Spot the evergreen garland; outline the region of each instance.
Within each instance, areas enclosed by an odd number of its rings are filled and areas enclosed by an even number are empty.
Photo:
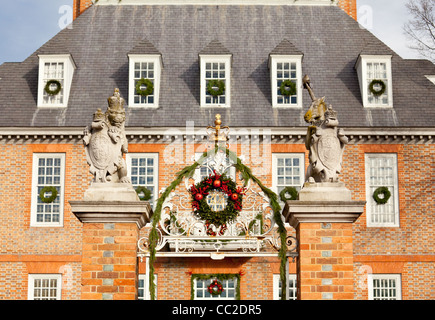
[[[281,208],[278,202],[277,195],[271,190],[263,185],[259,179],[253,175],[251,169],[244,165],[235,153],[226,148],[216,146],[214,150],[207,151],[203,153],[199,160],[181,170],[177,175],[176,179],[165,189],[157,201],[156,206],[152,220],[152,229],[149,236],[150,264],[149,280],[150,286],[150,292],[151,300],[155,300],[154,267],[154,263],[156,259],[156,246],[158,242],[158,238],[157,225],[160,220],[162,207],[164,202],[170,193],[182,182],[183,178],[188,178],[193,176],[195,169],[202,164],[208,153],[215,153],[221,150],[226,152],[226,155],[233,159],[237,159],[237,163],[235,165],[236,170],[241,174],[244,181],[244,187],[246,187],[250,179],[259,186],[265,195],[269,198],[269,202],[274,214],[274,219],[278,226],[278,230],[280,237],[281,247],[278,256],[281,260],[280,265],[280,277],[282,284],[282,300],[286,300],[286,280],[285,268],[287,259],[286,254],[286,240],[287,232],[281,217]]]
[[[147,96],[153,93],[154,87],[152,82],[148,79],[141,78],[136,84],[136,92],[138,95],[146,97]],[[146,86],[146,89],[144,90],[141,89],[142,84]]]
[[[386,90],[386,85],[384,81],[382,80],[378,80],[374,79],[376,80],[372,80],[369,85],[369,91],[376,97],[378,97],[382,95]],[[375,90],[374,87],[375,85],[379,85],[381,86],[380,90]]]
[[[281,201],[286,202],[284,201],[291,200],[297,200],[298,194],[298,192],[295,187],[285,187],[279,194]],[[290,197],[286,197],[286,193],[290,195]]]
[[[56,95],[61,91],[62,87],[61,83],[57,80],[53,80],[55,79],[47,81],[46,86],[45,84],[44,90],[47,94],[52,96]],[[56,89],[52,90],[50,89],[51,85],[56,85]]]
[[[209,80],[207,84],[207,92],[214,97],[219,96],[223,94],[225,90],[225,84],[222,80],[216,79],[212,79],[214,80]],[[214,87],[217,87],[217,90],[214,89]]]
[[[47,186],[42,188],[39,194],[39,196],[44,203],[49,203],[53,202],[56,198],[58,194],[56,187],[52,186]],[[47,197],[45,197],[45,193],[51,193],[51,196]]]
[[[240,300],[240,279],[241,275],[239,274],[192,274],[191,279],[191,300],[194,300],[194,280],[208,280],[217,279],[222,281],[226,280],[230,280],[236,278],[237,282],[236,287],[236,300]]]
[[[135,190],[138,195],[140,200],[142,201],[146,201],[150,200],[152,196],[151,191],[147,188],[143,186],[138,186]],[[143,195],[141,198],[140,194],[143,193]]]
[[[376,189],[373,194],[373,197],[377,204],[383,204],[387,203],[391,196],[391,194],[387,187],[380,187]],[[379,197],[382,193],[383,197]]]
[[[281,83],[280,88],[281,95],[286,96],[291,96],[296,95],[297,92],[296,85],[293,81],[289,80],[286,80]]]

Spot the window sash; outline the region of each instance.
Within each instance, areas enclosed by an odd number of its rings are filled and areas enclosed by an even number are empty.
[[[200,73],[201,99],[201,107],[230,107],[231,85],[231,55],[200,55],[200,62],[201,69]],[[223,94],[215,97],[208,93],[207,86],[210,80],[223,80],[225,87]]]
[[[43,103],[49,105],[60,105],[64,103],[65,69],[65,62],[45,62],[44,65],[43,88]],[[60,92],[56,95],[49,95],[45,90],[46,83],[50,80],[56,80],[60,82],[61,88]]]
[[[194,300],[236,300],[237,294],[237,279],[235,276],[234,278],[225,280],[221,280],[218,278],[212,278],[204,280],[205,279],[194,279]],[[214,296],[208,292],[207,288],[214,280],[218,280],[222,285],[224,290],[220,295]]]
[[[209,94],[207,88],[209,81],[214,80],[219,80],[223,81],[226,87],[226,62],[206,62],[205,65],[205,89],[204,87],[205,93],[205,103],[211,105],[226,105],[226,88],[224,91],[222,95],[216,96]]]
[[[61,300],[61,286],[62,278],[60,274],[30,274],[28,280],[28,300]]]
[[[276,62],[276,78],[277,88],[276,86],[277,94],[277,105],[298,105],[298,98],[297,94],[290,96],[285,96],[281,94],[280,87],[283,81],[290,80],[296,84],[296,89],[298,81],[297,72],[297,66],[296,62],[292,62],[288,61],[289,62]]]
[[[289,274],[288,277],[288,285],[289,291],[288,289],[289,294],[287,298],[287,300],[297,300],[297,284],[296,282],[297,278],[295,274]],[[282,294],[282,283],[279,274],[274,274],[273,277],[273,299],[276,300],[281,300]]]
[[[400,274],[368,274],[368,280],[369,300],[401,300],[401,278]]]
[[[153,84],[154,87],[155,83],[155,79],[156,73],[155,66],[155,62],[151,61],[135,61],[134,64],[134,77],[133,75],[134,81],[134,104],[138,105],[142,104],[146,105],[147,104],[154,104],[154,97],[155,87],[151,95],[146,96],[142,96],[136,93],[136,88],[137,82],[142,78],[150,80]]]
[[[31,225],[36,226],[59,226],[63,225],[63,213],[64,191],[65,154],[34,154],[32,179],[33,181],[32,212]],[[55,200],[50,203],[44,203],[41,199],[39,195],[42,189],[49,186],[52,186],[56,188],[58,194]]]
[[[396,154],[366,154],[366,187],[367,197],[367,222],[368,226],[398,226],[399,222],[398,207],[398,192],[397,169],[397,159]],[[391,196],[387,203],[380,205],[373,199],[373,192],[380,187],[387,187],[391,194]]]
[[[273,156],[272,175],[273,187],[276,191],[278,195],[286,187],[295,187],[299,192],[304,182],[304,175],[305,171],[304,160],[305,155],[301,153],[289,154],[279,154],[275,153]]]
[[[368,104],[373,105],[389,105],[389,89],[388,91],[389,84],[387,68],[387,62],[367,62],[366,69],[367,67],[367,88],[373,80],[381,80],[385,83],[386,87],[385,91],[382,95],[378,96],[373,95],[368,89]]]
[[[158,196],[158,153],[128,153],[127,156],[128,162],[127,167],[129,176],[132,182],[133,187],[143,186],[147,188],[151,191],[151,198],[149,201],[152,207],[154,205]]]

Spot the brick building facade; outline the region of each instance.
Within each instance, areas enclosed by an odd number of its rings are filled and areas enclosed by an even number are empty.
[[[435,101],[435,86],[424,76],[435,75],[435,66],[428,61],[403,59],[367,31],[361,29],[356,21],[356,1],[340,1],[340,5],[354,20],[328,1],[297,5],[254,5],[240,6],[177,5],[175,1],[157,6],[135,1],[131,4],[100,0],[95,6],[89,1],[75,1],[73,28],[64,30],[21,63],[6,63],[0,66],[0,108],[5,116],[0,123],[1,180],[0,222],[0,299],[58,298],[63,300],[148,298],[148,256],[139,254],[133,229],[117,223],[84,224],[73,214],[70,202],[81,200],[91,181],[82,140],[84,127],[89,125],[97,108],[105,110],[107,98],[116,86],[127,101],[127,134],[129,149],[126,159],[130,177],[152,190],[151,206],[155,206],[159,191],[169,186],[179,172],[204,150],[206,139],[202,129],[212,124],[216,113],[222,114],[222,123],[231,127],[230,147],[265,185],[277,193],[285,186],[302,187],[309,162],[305,145],[306,125],[302,119],[311,98],[301,86],[293,101],[274,96],[277,65],[287,63],[296,76],[287,76],[299,84],[304,74],[309,74],[317,94],[322,96],[338,110],[340,125],[350,139],[343,156],[343,169],[339,178],[352,193],[353,200],[367,201],[364,213],[352,224],[319,223],[301,224],[298,230],[321,244],[300,243],[300,256],[289,260],[289,298],[316,299],[350,299],[361,300],[383,298],[411,300],[435,298],[435,256],[433,252],[435,159],[433,108],[426,101]],[[204,283],[198,275],[228,275],[230,280],[222,280],[229,298],[274,300],[280,297],[280,260],[276,254],[236,257],[229,255],[221,261],[202,256],[177,256],[169,252],[157,253],[155,268],[157,300],[205,298]],[[201,74],[208,62],[232,66],[223,78],[230,83],[231,95],[217,106],[202,105]],[[135,62],[155,65],[154,90],[161,93],[154,101],[137,100],[129,82],[134,80]],[[60,65],[64,66],[62,101],[45,95],[43,74]],[[370,82],[370,66],[386,67],[384,82],[387,88],[382,101],[375,100],[362,84]],[[297,282],[299,258],[307,261],[312,278],[322,278],[303,288]],[[388,203],[382,206],[375,204],[372,194],[378,186],[387,186],[392,195]],[[58,188],[57,198],[48,205],[38,199],[41,187],[53,185]],[[87,269],[92,260],[101,267],[93,276]],[[139,238],[148,236],[150,228],[149,224],[140,229]],[[288,235],[296,235],[296,229],[287,224]],[[239,27],[244,35],[232,33]],[[374,101],[385,105],[370,105]]]

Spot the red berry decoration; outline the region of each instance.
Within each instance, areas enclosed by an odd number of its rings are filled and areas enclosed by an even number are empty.
[[[195,195],[195,199],[198,201],[201,201],[203,199],[203,195],[198,193],[198,194]]]
[[[238,194],[237,193],[233,193],[231,196],[231,199],[235,201],[236,200],[238,199]]]
[[[221,181],[220,180],[216,180],[213,182],[213,186],[217,188],[219,188],[221,185]]]

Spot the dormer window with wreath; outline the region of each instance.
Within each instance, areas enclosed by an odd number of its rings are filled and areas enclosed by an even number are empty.
[[[231,63],[232,55],[222,44],[215,40],[210,43],[205,49],[199,53],[200,64],[201,107],[230,107],[231,79],[230,81]]]
[[[157,108],[159,105],[159,98],[161,71],[163,66],[161,54],[152,44],[145,40],[143,40],[128,54],[129,60],[129,107],[146,107]]]
[[[285,39],[269,54],[269,65],[271,82],[272,96],[272,103],[273,107],[286,108],[291,107],[302,108],[302,62],[303,54],[289,41]]]
[[[38,107],[67,107],[71,86],[73,76],[76,66],[70,54],[64,54],[60,55],[39,55],[39,73],[38,96]]]
[[[357,62],[356,67],[359,79],[361,93],[364,107],[393,107],[392,74],[391,59],[392,55],[360,55]]]

